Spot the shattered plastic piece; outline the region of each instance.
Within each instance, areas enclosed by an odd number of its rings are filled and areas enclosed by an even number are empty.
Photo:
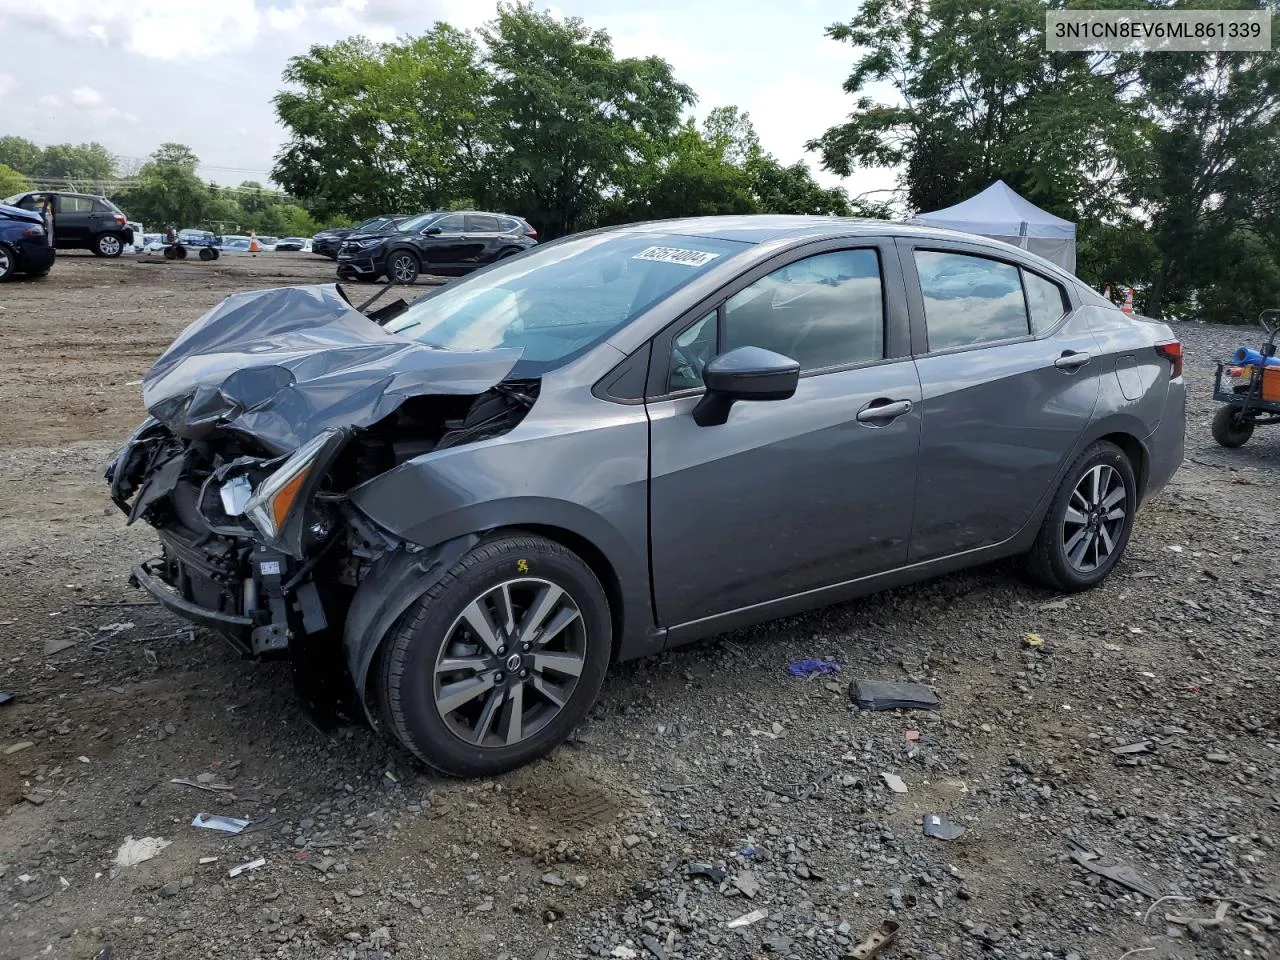
[[[691,878],[700,876],[705,877],[710,880],[715,884],[720,884],[726,878],[726,870],[704,863],[691,862],[686,865],[686,875]]]
[[[228,873],[229,877],[233,878],[245,872],[258,869],[266,865],[266,859],[261,857],[237,866],[230,869]]]
[[[1024,637],[1023,642],[1024,646],[1031,648],[1038,648],[1043,647],[1044,643],[1043,639],[1038,633],[1027,633]]]
[[[156,837],[144,837],[136,839],[131,836],[127,836],[119,848],[114,861],[117,866],[124,867],[132,866],[152,859],[166,847],[170,845],[171,841]]]
[[[1121,746],[1111,748],[1112,753],[1118,755],[1127,755],[1147,753],[1153,752],[1151,740],[1145,740]]]
[[[927,813],[923,819],[923,831],[925,835],[946,841],[956,840],[967,832],[967,828],[956,824],[943,815],[939,814]]]
[[[899,776],[884,771],[881,776],[885,783],[894,793],[904,794],[908,792],[906,784]]]
[[[823,675],[841,672],[841,666],[837,662],[818,659],[804,659],[788,665],[788,673],[793,677],[808,677],[816,674]]]
[[[867,960],[882,950],[891,943],[900,930],[900,923],[893,920],[885,920],[866,938],[845,955],[844,960]]]
[[[1095,852],[1069,841],[1067,846],[1069,854],[1074,861],[1089,871],[1154,900],[1160,898],[1160,892],[1133,868],[1124,864],[1104,866],[1097,862],[1099,855]]]
[[[187,778],[175,778],[170,780],[170,783],[188,786],[211,792],[229,791],[234,788],[228,784],[209,783],[201,782]]]
[[[921,733],[917,730],[907,730],[904,735],[906,740],[913,742],[918,742],[921,738]]]
[[[926,685],[916,683],[867,680],[855,680],[850,688],[850,696],[858,708],[878,711],[896,709],[937,709],[940,705],[939,699]]]
[[[249,820],[202,813],[198,813],[191,823],[192,827],[199,827],[217,830],[233,834],[238,834],[249,824]]]
[[[49,638],[45,643],[44,652],[46,656],[52,656],[71,648],[75,646],[75,641],[65,638]]]
[[[726,922],[727,929],[735,929],[745,927],[755,923],[768,917],[768,912],[763,909],[757,909]]]
[[[0,691],[0,705],[8,703],[14,700],[15,696],[11,693]]]
[[[205,865],[210,864],[216,862],[219,858],[215,856],[200,857],[197,864],[201,865]]]

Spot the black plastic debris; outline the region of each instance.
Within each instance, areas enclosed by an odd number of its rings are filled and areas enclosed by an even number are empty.
[[[13,694],[6,692],[0,691],[0,705],[4,705],[14,700],[15,698]]]
[[[1132,867],[1125,864],[1106,866],[1097,861],[1101,858],[1098,853],[1072,841],[1068,841],[1067,846],[1068,853],[1075,862],[1087,870],[1133,891],[1157,901],[1161,896],[1158,890]]]
[[[726,878],[726,871],[710,864],[694,862],[691,862],[686,865],[686,872],[689,878],[692,878],[700,876],[705,877],[715,884],[720,884]]]
[[[929,687],[918,683],[866,680],[855,680],[850,687],[850,695],[855,705],[861,709],[878,711],[898,709],[915,709],[932,710],[940,708],[940,700]]]
[[[927,836],[946,841],[958,839],[967,832],[967,828],[954,823],[948,819],[944,814],[926,813],[923,819],[923,833]]]

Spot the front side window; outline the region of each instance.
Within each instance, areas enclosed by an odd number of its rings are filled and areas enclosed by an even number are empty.
[[[935,351],[1027,336],[1031,332],[1018,267],[983,257],[947,252],[916,250],[915,259],[923,299],[929,351]]]
[[[88,213],[92,211],[93,207],[93,199],[86,197],[64,195],[59,198],[59,212],[64,213]]]
[[[431,225],[437,227],[445,234],[460,234],[465,232],[465,219],[461,214],[443,217]]]
[[[712,311],[676,337],[673,342],[667,386],[667,393],[703,386],[703,368],[716,355],[717,333],[717,311]]]
[[[799,361],[802,372],[882,359],[884,355],[884,311],[879,259],[874,249],[827,252],[783,266],[728,299],[724,309],[724,352],[747,344],[767,349]]]
[[[632,319],[709,270],[751,247],[747,243],[713,238],[635,233],[601,233],[552,243],[436,289],[386,325],[385,329],[444,349],[469,352],[513,347],[523,351],[512,376],[536,376],[564,363],[602,341]]]
[[[1030,271],[1023,270],[1023,278],[1028,304],[1032,332],[1036,334],[1044,333],[1053,327],[1069,308],[1063,290],[1058,284]]]

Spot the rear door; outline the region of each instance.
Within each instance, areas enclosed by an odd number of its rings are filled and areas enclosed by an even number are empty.
[[[906,562],[920,427],[918,379],[909,352],[905,295],[892,240],[815,244],[756,268],[654,340],[647,405],[651,423],[651,554],[654,596],[660,624],[673,626],[898,567]],[[802,371],[796,395],[785,401],[735,403],[725,424],[700,428],[691,415],[702,394],[702,369],[714,355],[742,345],[756,345],[798,359]],[[871,407],[889,407],[888,416],[875,418]],[[705,589],[712,570],[718,589]]]
[[[466,215],[466,236],[470,245],[463,253],[463,263],[481,265],[492,261],[504,243],[504,235],[502,218],[489,214],[472,213]]]
[[[92,197],[74,194],[57,194],[55,209],[55,233],[57,245],[71,247],[84,247],[88,245],[92,230],[94,201]]]
[[[1021,262],[982,246],[951,242],[899,240],[912,315],[912,336],[923,396],[920,461],[909,562],[918,563],[999,543],[1013,537],[1027,522],[1082,438],[1099,396],[1098,344],[1063,284]]]

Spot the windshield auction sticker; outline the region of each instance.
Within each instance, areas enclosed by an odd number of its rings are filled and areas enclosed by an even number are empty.
[[[1270,51],[1272,47],[1272,13],[1268,10],[1189,10],[1072,9],[1046,11],[1046,46],[1049,51],[1185,52],[1236,51]]]
[[[680,248],[661,246],[651,246],[635,255],[631,259],[678,264],[695,267],[703,266],[719,257],[719,254]]]

